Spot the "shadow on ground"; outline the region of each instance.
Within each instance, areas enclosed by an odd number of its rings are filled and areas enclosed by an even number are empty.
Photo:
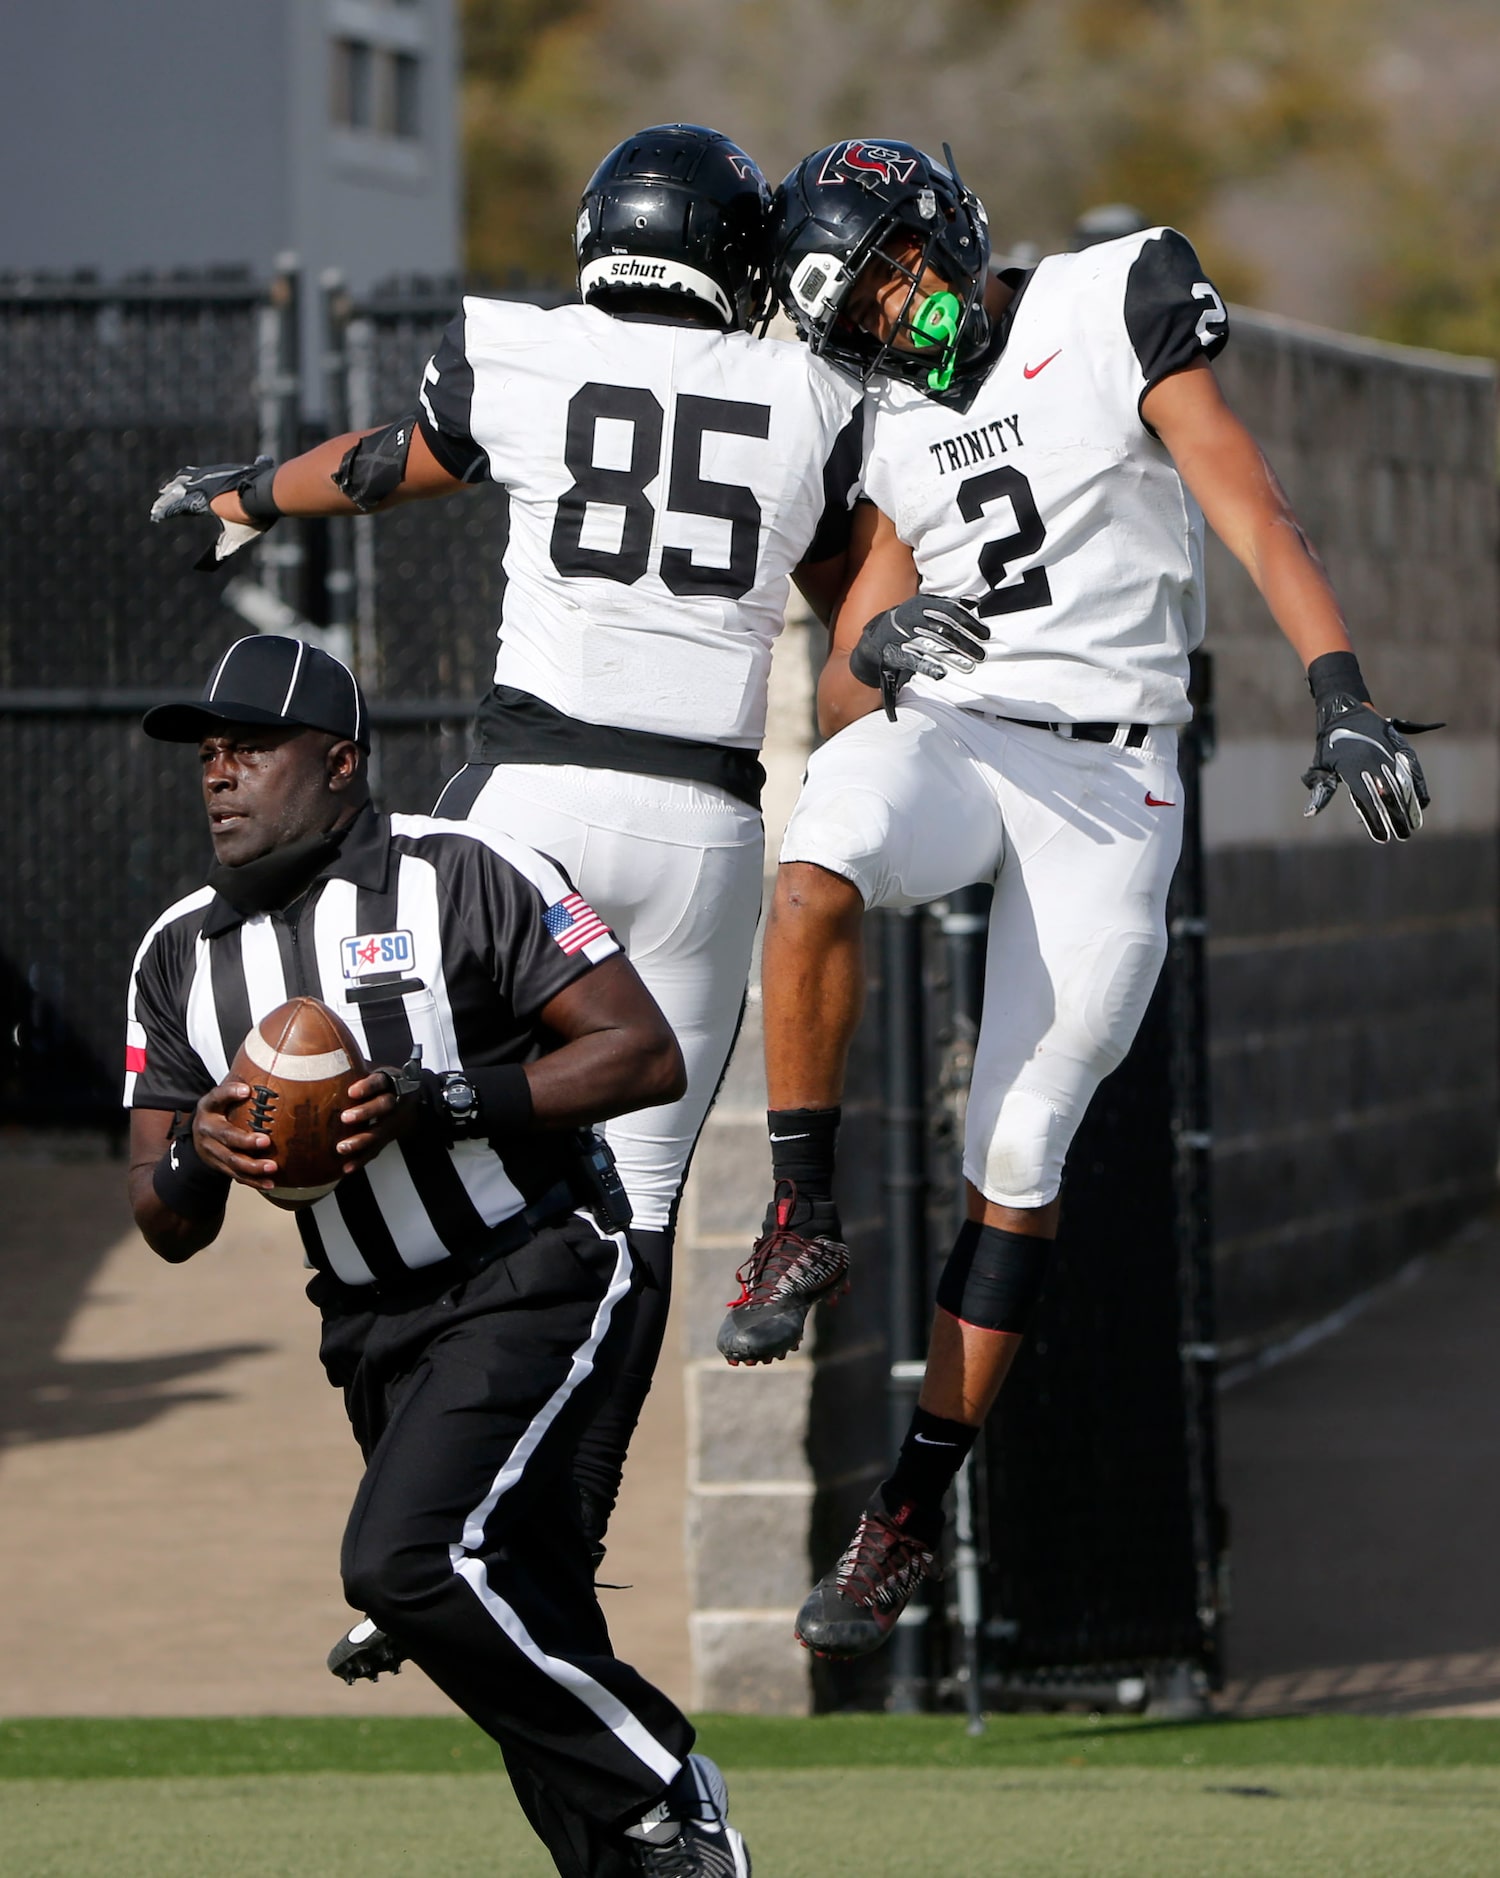
[[[260,1343],[218,1344],[184,1352],[100,1361],[72,1360],[61,1354],[71,1324],[111,1248],[133,1227],[124,1195],[125,1162],[28,1157],[3,1160],[6,1195],[0,1259],[0,1447],[83,1437],[141,1428],[181,1405],[219,1399],[224,1391],[180,1386],[268,1348]]]

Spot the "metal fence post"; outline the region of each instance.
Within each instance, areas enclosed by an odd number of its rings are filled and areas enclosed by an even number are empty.
[[[912,908],[882,915],[885,1061],[884,1122],[889,1288],[889,1334],[891,1369],[888,1402],[892,1454],[903,1440],[922,1375],[926,1325],[927,1227],[926,1220],[924,1002],[921,914]],[[928,1602],[914,1599],[899,1619],[890,1643],[890,1707],[899,1713],[925,1708],[929,1691]]]
[[[323,330],[322,373],[327,426],[331,435],[340,435],[352,428],[349,415],[349,361],[346,339],[352,305],[342,275],[335,269],[326,270],[321,279]],[[330,517],[326,522],[326,551],[324,581],[327,632],[330,639],[349,648],[345,655],[368,691],[373,674],[364,671],[354,630],[353,517]]]
[[[940,1079],[952,1105],[953,1145],[957,1161],[953,1226],[955,1232],[967,1217],[967,1187],[962,1172],[965,1116],[983,1004],[986,950],[992,890],[987,884],[974,884],[957,891],[937,911],[948,955],[950,1037],[944,1074]],[[983,1733],[983,1551],[979,1517],[982,1439],[981,1443],[965,1460],[954,1485],[955,1507],[954,1575],[964,1663],[964,1693],[969,1734]]]
[[[258,326],[257,399],[260,423],[260,451],[283,463],[300,449],[300,297],[298,259],[292,252],[277,256],[275,271]],[[300,578],[305,559],[301,525],[284,520],[269,539],[256,546],[263,586],[283,604],[303,612]]]

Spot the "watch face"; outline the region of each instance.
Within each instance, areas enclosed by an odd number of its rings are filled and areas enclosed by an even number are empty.
[[[476,1107],[477,1101],[474,1089],[467,1081],[456,1078],[444,1084],[444,1099],[447,1105],[455,1115],[466,1116]]]

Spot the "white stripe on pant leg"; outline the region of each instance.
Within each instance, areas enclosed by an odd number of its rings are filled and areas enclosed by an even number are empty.
[[[681,1765],[616,1696],[575,1665],[546,1653],[527,1631],[517,1612],[490,1585],[483,1559],[472,1555],[484,1543],[484,1527],[500,1497],[517,1483],[533,1453],[573,1393],[593,1372],[597,1352],[610,1326],[614,1310],[631,1290],[632,1259],[624,1233],[611,1235],[617,1251],[616,1267],[596,1312],[588,1337],[574,1354],[567,1377],[538,1412],[514,1446],[483,1500],[465,1520],[462,1544],[449,1547],[454,1573],[465,1581],[506,1636],[534,1666],[581,1701],[637,1759],[665,1782],[675,1777]]]

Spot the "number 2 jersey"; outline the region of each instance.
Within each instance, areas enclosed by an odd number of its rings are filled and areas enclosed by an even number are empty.
[[[843,551],[859,468],[859,393],[796,345],[664,319],[614,316],[588,305],[550,309],[468,297],[423,376],[420,418],[429,447],[450,472],[470,481],[491,480],[508,492],[509,516],[495,689],[480,711],[478,755],[489,761],[572,763],[691,778],[757,800],[771,647],[782,626],[790,571]]]
[[[991,631],[984,661],[972,674],[911,680],[911,691],[1022,718],[1179,724],[1189,720],[1187,655],[1203,638],[1203,515],[1139,410],[1145,394],[1165,377],[1223,349],[1228,314],[1187,240],[1160,228],[1041,261],[1028,276],[1012,276],[1021,290],[1002,320],[991,368],[966,409],[959,411],[898,380],[880,379],[866,403],[863,493],[884,512],[913,551],[922,589],[971,604]]]

